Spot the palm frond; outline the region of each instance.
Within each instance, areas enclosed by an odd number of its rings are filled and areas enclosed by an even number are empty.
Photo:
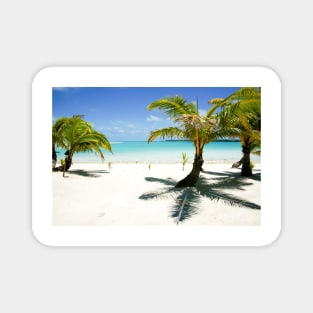
[[[215,100],[211,103],[216,105],[214,105],[214,106],[207,111],[206,116],[207,118],[212,117],[216,110],[221,106],[221,102],[219,102],[223,99],[219,98],[217,99],[213,99]],[[210,101],[209,102],[210,104]]]
[[[186,100],[179,96],[174,96],[176,97],[167,97],[153,102],[146,107],[149,111],[153,109],[157,109],[162,111],[172,119],[175,120],[176,117],[181,115],[182,114],[186,114],[195,113],[197,112],[196,105],[193,103],[187,103]]]
[[[208,101],[209,104],[214,104],[221,105],[223,103],[224,99],[225,98],[214,98]]]
[[[153,131],[154,132],[151,132],[150,136],[148,139],[148,143],[152,142],[154,140],[159,137],[160,138],[162,139],[167,138],[171,138],[175,137],[180,138],[185,138],[185,132],[181,129],[177,127],[167,127],[169,128],[165,128]]]
[[[253,99],[258,100],[260,100],[261,96],[261,89],[257,87],[242,87],[232,94],[221,101],[219,102],[221,105],[232,104],[236,103],[240,101],[241,102]]]
[[[251,124],[249,122],[247,115],[241,114],[239,116],[240,125],[244,131],[248,131],[251,130]]]

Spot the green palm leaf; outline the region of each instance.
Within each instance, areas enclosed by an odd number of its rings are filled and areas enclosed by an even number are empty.
[[[159,137],[160,138],[164,139],[165,138],[175,138],[173,137],[181,138],[185,138],[185,134],[180,128],[174,127],[167,127],[169,128],[165,128],[161,129],[151,132],[150,136],[148,139],[148,143],[152,142],[154,140]]]
[[[197,111],[196,105],[193,103],[187,103],[185,99],[184,99],[179,96],[174,96],[176,97],[167,97],[153,102],[149,105],[147,107],[148,110],[157,109],[162,111],[172,119],[175,120],[179,115],[184,114],[196,113]]]

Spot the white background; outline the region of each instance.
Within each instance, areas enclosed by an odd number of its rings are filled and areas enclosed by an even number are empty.
[[[311,290],[312,272],[312,208],[311,189],[312,161],[309,155],[311,131],[312,49],[310,28],[312,28],[311,10],[307,1],[288,2],[215,1],[213,5],[206,1],[52,1],[2,1],[0,7],[0,35],[1,163],[1,250],[0,282],[1,294],[0,311],[7,312],[216,312],[275,312],[282,311],[312,312]],[[261,248],[49,248],[37,243],[31,232],[31,81],[39,70],[48,66],[81,66],[171,65],[184,66],[265,66],[273,69],[281,77],[283,108],[283,154],[282,161],[283,215],[281,236],[274,244]]]

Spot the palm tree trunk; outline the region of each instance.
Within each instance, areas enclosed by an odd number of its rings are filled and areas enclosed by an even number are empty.
[[[242,161],[242,165],[241,176],[243,176],[247,177],[252,176],[252,171],[250,161],[250,147],[246,146],[242,148],[243,156]]]
[[[184,179],[180,181],[176,184],[175,188],[190,187],[194,186],[198,180],[202,167],[204,161],[201,153],[198,157],[196,153],[194,160],[193,167],[190,173]]]
[[[72,163],[72,158],[74,153],[69,150],[67,150],[65,154],[66,155],[64,165],[61,165],[57,167],[53,168],[53,171],[57,172],[62,171],[63,173],[64,169],[66,172],[71,167]]]
[[[69,167],[70,168],[72,164],[72,159],[74,152],[70,150],[68,150],[65,154],[68,156],[65,159],[65,171],[68,171]]]
[[[52,171],[55,167],[57,162],[57,156],[55,148],[55,146],[53,143],[52,148]]]
[[[66,157],[65,160],[65,171],[69,171],[67,170],[71,167],[72,163],[72,158],[68,157]]]

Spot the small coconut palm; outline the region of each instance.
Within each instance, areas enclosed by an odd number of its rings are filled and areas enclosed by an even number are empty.
[[[184,172],[185,165],[187,164],[188,160],[188,158],[186,152],[182,152],[182,168]]]
[[[79,152],[93,151],[97,153],[103,159],[105,158],[101,149],[102,148],[112,152],[111,144],[104,134],[100,133],[93,129],[92,125],[84,120],[80,117],[73,117],[71,118],[62,118],[56,121],[52,128],[52,140],[53,150],[57,146],[66,149],[65,168],[66,172],[69,169],[72,163],[72,160],[74,153]]]
[[[63,168],[63,177],[65,177],[65,171],[66,167],[65,164],[66,166],[65,161],[64,159],[61,159],[61,165]]]
[[[164,112],[178,126],[165,128],[153,131],[148,139],[149,143],[158,138],[171,138],[175,137],[190,140],[193,142],[195,149],[195,153],[192,171],[190,172],[188,176],[176,184],[176,188],[181,187],[190,187],[195,185],[199,177],[202,167],[204,161],[202,157],[204,146],[208,143],[215,139],[219,138],[222,134],[222,132],[217,126],[216,119],[214,115],[214,112],[218,106],[214,106],[208,111],[206,115],[201,116],[198,111],[197,104],[193,102],[189,103],[186,100],[179,96],[172,97],[167,97],[156,101],[147,106],[147,110],[158,109]]]

